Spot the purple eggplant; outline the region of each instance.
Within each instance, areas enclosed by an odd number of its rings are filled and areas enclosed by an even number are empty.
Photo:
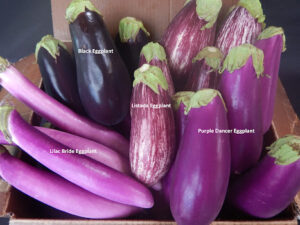
[[[64,43],[56,39],[52,35],[47,35],[42,38],[42,40],[36,44],[35,56],[43,79],[43,84],[46,92],[51,96],[68,107],[72,109],[77,113],[84,114],[84,110],[80,100],[77,85],[76,71],[76,67],[74,61],[72,57],[68,51]]]
[[[263,63],[264,56],[262,51],[249,44],[245,44],[240,46],[232,48],[225,59],[223,64],[221,80],[220,83],[220,90],[228,108],[228,117],[229,127],[232,131],[230,136],[231,140],[231,147],[232,153],[231,166],[232,172],[238,174],[243,172],[255,164],[259,160],[262,150],[263,133],[262,130],[262,117],[261,86],[261,78],[264,70]]]
[[[174,18],[162,36],[161,43],[165,48],[166,51],[170,69],[173,79],[176,92],[184,89],[187,77],[190,73],[192,68],[192,60],[202,48],[212,45],[214,44],[216,26],[215,23],[222,5],[222,0],[192,0],[186,4],[180,12]]]
[[[170,201],[171,211],[174,218],[178,225],[208,225],[215,219],[220,211],[224,201],[230,176],[230,145],[229,134],[223,132],[228,130],[227,116],[224,102],[220,94],[217,90],[209,89],[202,89],[194,94],[185,110],[187,114],[187,120],[184,132],[176,158],[175,162],[172,167],[173,173],[177,175],[172,177],[170,192]]]
[[[51,173],[31,166],[12,156],[2,147],[0,147],[0,172],[1,178],[22,192],[40,201],[55,208],[80,217],[99,219],[122,217],[132,214],[139,210],[134,207],[113,202],[91,193],[77,186],[57,175]]]
[[[135,71],[135,79],[133,85],[133,93],[131,103],[131,125],[130,148],[130,159],[131,169],[134,175],[141,181],[149,186],[157,184],[160,180],[168,171],[173,158],[175,147],[175,127],[172,107],[171,106],[171,99],[168,92],[168,84],[162,70],[158,67],[145,64]]]
[[[282,52],[286,50],[285,45],[285,37],[283,29],[279,27],[271,27],[273,26],[267,28],[259,35],[258,39],[255,44],[256,47],[260,49],[264,52],[264,72],[266,75],[261,79],[262,85],[262,96],[261,94],[262,101],[263,125],[263,133],[267,132],[271,125],[272,120],[273,116],[274,108],[277,86],[281,55]]]
[[[150,42],[142,48],[140,55],[140,67],[144,64],[148,64],[150,65],[159,67],[162,71],[167,81],[168,85],[168,91],[170,96],[172,97],[175,93],[172,77],[169,68],[164,48],[158,43],[156,43]]]
[[[259,0],[240,0],[238,4],[232,9],[223,23],[218,33],[215,46],[220,49],[222,53],[226,56],[231,48],[247,43],[254,44],[264,25],[265,16],[262,9],[261,4]]]
[[[129,73],[116,48],[113,41],[100,13],[91,2],[87,0],[83,1],[73,0],[68,7],[66,11],[66,17],[68,21],[71,35],[77,68],[77,80],[80,97],[87,115],[95,121],[104,125],[114,125],[122,121],[129,111],[130,98],[131,94],[131,83]]]
[[[133,17],[126,17],[120,20],[119,27],[119,31],[116,37],[116,45],[118,50],[128,69],[132,82],[134,78],[133,76],[135,70],[139,67],[139,63],[140,53],[144,45],[146,45],[150,40],[150,33],[146,29],[141,21]]]
[[[190,75],[189,75],[184,89],[187,91],[197,91],[203,88],[207,88],[218,89],[219,85],[220,76],[218,72],[220,68],[221,63],[223,59],[223,55],[220,50],[214,47],[209,46],[202,49],[198,54],[193,60],[192,70]]]
[[[300,137],[298,136],[289,135],[279,139],[268,148],[270,150],[257,165],[245,174],[235,180],[233,184],[230,186],[228,198],[231,204],[243,211],[253,216],[261,218],[270,218],[278,214],[286,208],[293,200],[300,189]]]

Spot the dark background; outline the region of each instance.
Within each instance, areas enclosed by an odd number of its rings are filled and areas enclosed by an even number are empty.
[[[52,34],[52,30],[51,9],[50,0],[0,0],[0,55],[7,58],[12,62],[14,62],[34,52],[35,45],[45,34]],[[300,0],[261,0],[264,11],[267,17],[267,25],[280,26],[284,28],[287,38],[287,51],[282,56],[280,73],[280,77],[296,112],[300,117]]]

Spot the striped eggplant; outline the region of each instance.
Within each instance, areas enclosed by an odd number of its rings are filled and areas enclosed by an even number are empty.
[[[178,225],[208,225],[215,219],[220,211],[224,201],[230,176],[230,140],[228,130],[227,114],[224,102],[220,94],[217,90],[209,89],[202,89],[194,94],[185,110],[187,117],[186,125],[184,132],[175,161],[172,167],[173,172],[176,176],[172,177],[170,192],[170,201],[171,211],[174,218]]]
[[[262,100],[263,126],[263,133],[267,132],[271,125],[274,109],[277,86],[280,62],[282,52],[286,50],[285,43],[285,37],[283,29],[279,27],[271,27],[273,26],[267,28],[259,35],[258,39],[255,44],[256,47],[260,49],[264,52],[264,72],[266,76],[262,78],[261,83],[262,81],[262,91],[261,96]]]
[[[55,174],[31,166],[12,156],[2,147],[0,147],[0,177],[17,189],[37,200],[55,208],[74,215],[86,218],[101,219],[121,217],[125,217],[138,211],[138,208],[110,201],[87,191]]]
[[[88,116],[95,121],[101,124],[109,126],[117,124],[121,122],[129,112],[129,108],[131,92],[131,80],[127,69],[115,46],[114,42],[106,26],[102,16],[98,9],[88,0],[73,0],[66,10],[66,19],[68,20],[75,58],[77,70],[77,81],[79,93],[84,109]]]
[[[126,17],[121,19],[119,25],[119,31],[117,35],[115,40],[117,48],[128,69],[130,76],[133,81],[134,72],[139,66],[139,61],[140,53],[144,45],[146,45],[150,40],[150,33],[146,29],[141,21],[133,17]]]
[[[140,55],[140,67],[144,64],[148,64],[150,65],[159,67],[162,71],[167,81],[168,85],[168,91],[170,96],[173,96],[175,93],[172,77],[169,68],[164,48],[158,43],[156,43],[150,42],[142,48]]]
[[[230,135],[231,141],[231,148],[232,152],[231,167],[233,173],[241,173],[243,172],[252,166],[258,161],[262,151],[263,132],[262,131],[262,113],[261,90],[261,79],[264,69],[263,64],[264,56],[262,51],[249,44],[244,44],[240,46],[232,48],[224,61],[222,70],[223,74],[221,75],[220,90],[228,108],[228,118],[229,126],[232,131]]]
[[[187,91],[197,91],[203,88],[207,88],[218,89],[220,77],[218,71],[220,68],[221,63],[223,59],[223,55],[219,49],[214,47],[209,46],[202,49],[193,60],[192,70],[190,75],[189,75],[184,89]]]
[[[260,0],[240,0],[236,6],[232,8],[230,12],[219,30],[216,40],[215,46],[220,49],[222,53],[226,56],[231,48],[247,43],[254,44],[264,25],[265,16],[262,9],[261,5]]]
[[[245,174],[235,180],[229,189],[228,199],[230,203],[239,209],[253,216],[261,218],[271,218],[278,214],[286,208],[292,203],[294,198],[300,189],[300,136],[289,135],[279,139],[268,148],[270,150],[257,165]]]
[[[214,44],[216,26],[215,23],[222,5],[222,0],[192,0],[187,3],[172,21],[162,36],[161,43],[164,47],[166,51],[170,69],[173,79],[176,92],[184,89],[187,77],[190,73],[192,68],[192,60],[202,48],[203,48]]]
[[[171,99],[168,92],[168,83],[161,69],[155,66],[150,66],[149,64],[145,64],[135,71],[135,79],[133,85],[133,93],[131,103],[131,126],[130,149],[130,159],[131,169],[134,175],[142,182],[150,186],[156,185],[167,172],[170,166],[174,154],[175,146],[175,127],[173,113],[171,105]]]
[[[84,114],[84,110],[82,105],[80,99],[77,86],[76,67],[74,60],[68,51],[64,43],[56,39],[51,35],[47,35],[42,38],[42,40],[36,44],[35,56],[43,79],[43,85],[45,89],[46,93],[73,110],[78,113]]]

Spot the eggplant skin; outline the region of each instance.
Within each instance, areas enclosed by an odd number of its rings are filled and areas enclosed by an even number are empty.
[[[275,165],[275,159],[267,154],[256,166],[234,181],[230,186],[228,194],[228,200],[230,204],[250,215],[261,218],[270,218],[275,216],[288,207],[288,205],[292,203],[294,198],[300,189],[300,160],[289,165]]]
[[[149,186],[156,184],[168,171],[174,155],[175,145],[175,128],[173,112],[171,107],[162,108],[158,109],[145,107],[143,108],[139,108],[131,107],[131,125],[130,148],[130,155],[131,169],[134,175],[141,181]],[[154,93],[149,87],[141,83],[134,87],[131,105],[138,104],[170,104],[171,100],[168,92],[160,88],[159,94]]]
[[[43,84],[46,92],[51,96],[76,112],[80,114],[84,114],[84,110],[82,105],[80,99],[77,86],[76,69],[75,63],[71,55],[64,48],[59,45],[58,55],[54,59],[50,54],[44,47],[40,48],[38,55],[37,60],[43,80]]]
[[[127,67],[132,81],[133,81],[134,77],[134,71],[139,67],[139,63],[140,53],[144,45],[146,45],[150,40],[148,35],[141,29],[140,29],[135,39],[136,40],[130,39],[129,38],[128,42],[121,42],[120,38],[119,33],[117,35],[115,41],[118,50],[123,60]]]
[[[198,129],[214,129],[227,130],[228,128],[226,113],[222,100],[217,96],[206,106],[198,108],[192,108],[189,113],[184,132],[176,158],[171,170],[173,174],[170,189],[170,203],[172,214],[178,225],[208,225],[215,219],[220,211],[224,201],[228,185],[230,173],[230,144],[229,135],[224,133],[203,134],[198,133]]]
[[[129,107],[131,92],[131,83],[129,74],[126,67],[119,54],[101,16],[95,12],[87,10],[79,15],[73,22],[69,24],[70,31],[72,39],[77,68],[77,79],[80,97],[85,110],[89,117],[95,121],[104,125],[114,125],[123,120],[129,111]],[[112,50],[113,53],[104,54],[82,53],[77,52],[81,49],[90,50]]]

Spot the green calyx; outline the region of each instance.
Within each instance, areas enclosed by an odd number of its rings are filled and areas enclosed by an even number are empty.
[[[264,64],[263,66],[264,59],[264,55],[263,51],[250,44],[245,44],[238,46],[231,49],[228,54],[223,63],[223,66],[219,73],[223,73],[226,69],[227,70],[231,73],[236,70],[239,69],[245,65],[251,55],[252,57],[252,61],[257,77],[258,78],[263,75],[264,69]]]
[[[213,70],[219,70],[221,63],[223,59],[223,55],[221,51],[218,48],[209,46],[202,49],[192,61],[193,63],[204,59],[206,64],[210,66]]]
[[[7,68],[8,66],[9,68],[10,64],[8,60],[4,58],[3,59],[0,55],[0,73],[4,72]]]
[[[52,35],[47,35],[43,37],[40,42],[37,43],[35,51],[35,56],[37,60],[38,56],[38,55],[40,48],[42,48],[46,49],[49,54],[50,54],[55,60],[58,55],[59,57],[59,46],[63,47],[66,51],[67,49],[67,48],[65,44],[59,40],[54,38]]]
[[[180,106],[181,103],[183,103],[185,107],[188,106],[189,103],[191,98],[195,93],[196,92],[188,91],[181,91],[183,92],[179,92],[172,96],[172,105],[174,109],[174,110],[178,110]]]
[[[196,11],[199,17],[203,19],[208,23],[200,29],[202,29],[202,30],[210,28],[214,25],[218,17],[220,11],[222,7],[222,0],[196,0]]]
[[[131,17],[126,17],[122,19],[121,18],[119,25],[119,34],[121,42],[126,42],[131,39],[134,40],[135,40],[137,35],[140,30],[144,31],[144,33],[148,36],[150,36],[150,34],[146,29],[143,24],[142,21],[135,19],[137,18]]]
[[[168,89],[168,84],[166,79],[162,71],[159,67],[153,66],[148,65],[150,64],[144,64],[144,65],[137,69],[134,73],[134,79],[133,86],[134,88],[137,84],[142,83],[149,87],[150,88],[157,94],[159,94],[159,85],[163,90],[167,91]]]
[[[283,45],[283,47],[282,52],[286,51],[286,36],[285,36],[283,28],[281,27],[280,27],[271,26],[267,28],[262,31],[258,37],[258,40],[261,40],[270,38],[277,35],[282,35]]]
[[[88,0],[73,0],[69,5],[66,10],[66,17],[65,17],[69,23],[71,23],[75,21],[79,14],[86,11],[87,10],[93,11],[97,13],[101,16],[101,14],[99,10]]]
[[[271,157],[275,158],[275,164],[282,165],[288,165],[293,163],[300,159],[300,137],[298,136],[293,135],[289,135],[279,139],[275,142],[269,147],[266,148],[271,151],[267,152]]]
[[[263,14],[263,10],[261,5],[260,0],[240,0],[238,4],[238,6],[240,6],[246,9],[251,14],[253,18],[257,19],[258,22],[262,24],[264,24],[265,19],[265,15]]]
[[[217,96],[219,96],[222,101],[224,105],[224,107],[227,111],[225,104],[225,103],[219,91],[214,89],[202,89],[196,92],[180,92],[176,94],[173,98],[173,101],[176,100],[176,104],[172,104],[175,105],[173,106],[179,108],[181,101],[185,106],[184,114],[187,115],[192,108],[199,108],[205,106],[206,106],[213,101],[213,99]]]
[[[166,61],[166,54],[164,48],[158,43],[150,42],[142,48],[140,55],[144,55],[144,56],[146,59],[147,63],[150,63],[152,59],[156,58],[160,60],[161,61]]]
[[[12,142],[11,136],[8,130],[8,118],[10,114],[14,109],[12,106],[7,105],[4,105],[0,106],[0,129],[5,138],[7,142],[11,144]]]

